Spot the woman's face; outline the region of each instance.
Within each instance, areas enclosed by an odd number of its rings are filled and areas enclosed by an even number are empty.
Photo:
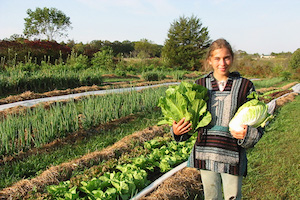
[[[219,48],[221,49],[217,49],[212,52],[211,55],[208,60],[209,65],[211,65],[213,69],[215,77],[216,76],[220,77],[227,76],[228,78],[230,68],[231,68],[232,63],[233,59],[231,54],[229,50],[226,48]]]

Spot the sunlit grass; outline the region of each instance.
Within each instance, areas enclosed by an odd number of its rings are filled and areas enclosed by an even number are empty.
[[[256,89],[272,87],[280,87],[292,82],[294,82],[294,80],[284,80],[284,78],[280,77],[274,77],[276,78],[264,79],[254,80],[252,81],[255,86]]]
[[[267,126],[264,136],[259,142],[248,154],[248,177],[244,180],[243,187],[243,193],[244,199],[300,199],[300,175],[299,170],[300,156],[299,152],[300,146],[300,136],[299,138],[300,128],[298,123],[300,120],[299,112],[300,102],[300,97],[298,96],[295,101],[285,105],[276,112],[276,116],[272,123]]]

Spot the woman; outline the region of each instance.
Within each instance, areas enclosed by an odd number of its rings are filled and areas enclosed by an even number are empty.
[[[247,161],[245,149],[252,147],[256,144],[263,134],[263,130],[244,125],[242,127],[242,131],[237,132],[229,129],[228,125],[231,119],[239,107],[248,100],[247,95],[254,91],[254,87],[251,81],[240,76],[238,72],[230,72],[234,56],[231,46],[225,39],[218,39],[212,43],[209,49],[206,60],[208,65],[212,67],[213,71],[204,77],[197,80],[196,83],[206,87],[209,92],[208,110],[212,113],[212,121],[208,126],[200,129],[192,152],[188,161],[188,166],[200,169],[204,192],[205,200],[210,199],[222,199],[222,184],[225,199],[241,199],[241,194],[242,178],[247,174]],[[189,134],[191,123],[187,122],[183,118],[178,122],[174,121],[171,128],[171,132],[175,140],[180,142],[190,138]]]

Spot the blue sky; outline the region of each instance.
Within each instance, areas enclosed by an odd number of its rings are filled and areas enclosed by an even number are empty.
[[[293,52],[300,47],[300,0],[0,0],[0,39],[8,38],[14,34],[22,34],[24,27],[24,18],[27,17],[26,10],[30,9],[34,10],[38,7],[56,8],[66,14],[70,19],[73,28],[67,32],[69,37],[60,39],[66,41],[69,39],[79,42],[87,43],[93,40],[123,41],[125,40],[134,41],[138,41],[145,38],[156,44],[164,44],[171,23],[183,16],[189,17],[193,15],[201,19],[203,26],[208,27],[210,37],[214,40],[222,37],[228,40],[235,50],[243,50],[249,53],[269,54],[273,52],[277,53],[282,52]]]

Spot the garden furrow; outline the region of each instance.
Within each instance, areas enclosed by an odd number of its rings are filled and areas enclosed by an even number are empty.
[[[12,199],[21,198],[34,189],[40,191],[44,189],[47,185],[56,184],[62,181],[69,179],[71,175],[73,170],[80,168],[86,168],[91,167],[91,160],[93,165],[107,159],[116,158],[121,154],[118,152],[124,153],[129,151],[132,149],[132,145],[136,142],[142,143],[151,139],[157,136],[162,136],[165,132],[165,126],[154,126],[145,129],[141,131],[136,132],[131,135],[125,137],[121,140],[117,142],[113,145],[101,151],[96,151],[85,155],[78,159],[72,160],[72,161],[60,164],[61,165],[51,167],[45,171],[40,175],[30,180],[26,179],[20,181],[12,185],[11,187],[5,188],[0,192],[0,198],[5,199]]]

